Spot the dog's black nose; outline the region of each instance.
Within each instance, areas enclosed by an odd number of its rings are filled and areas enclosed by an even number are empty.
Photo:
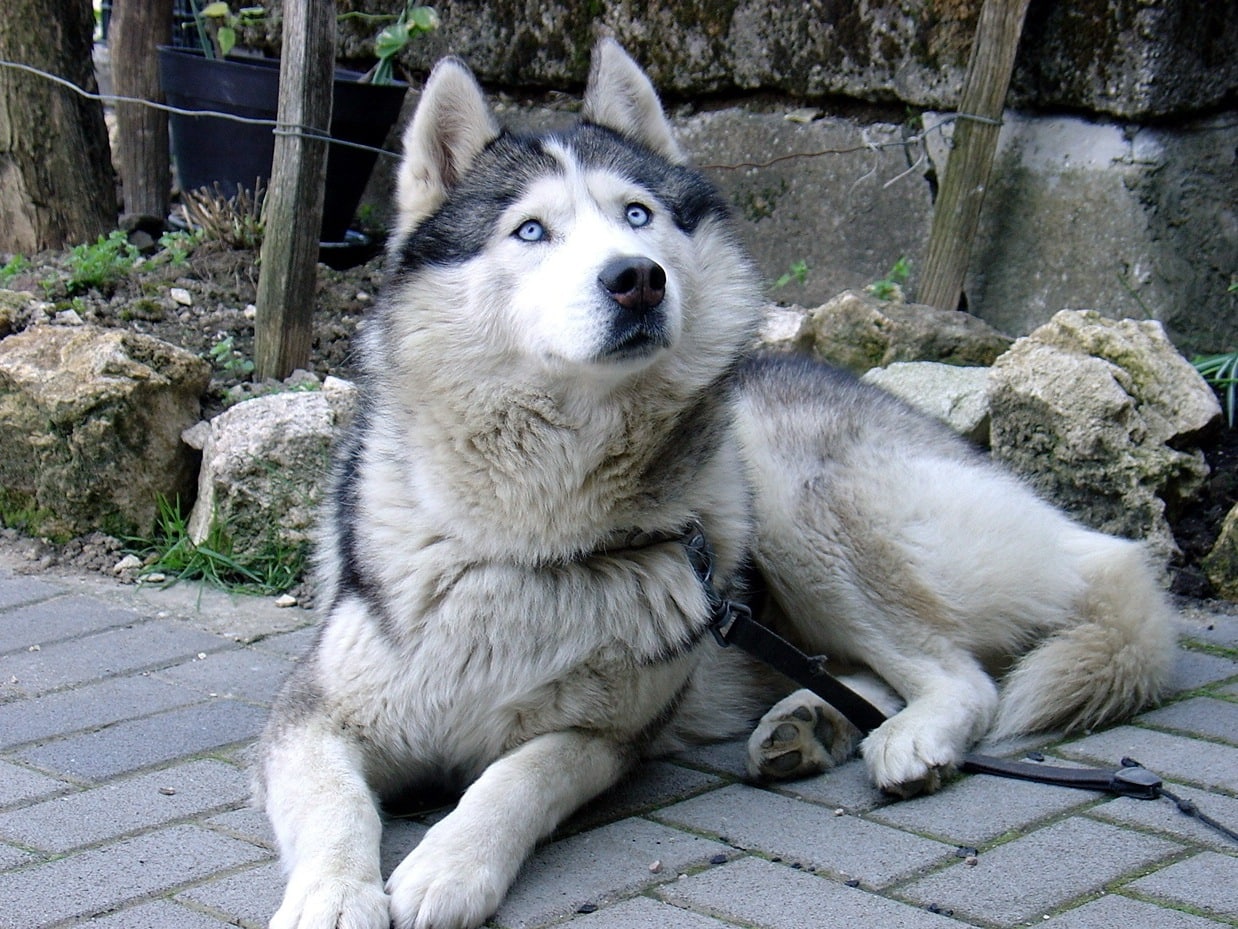
[[[649,258],[628,256],[612,259],[602,269],[598,277],[600,283],[614,301],[624,309],[639,315],[660,305],[665,296],[666,278],[665,270]]]

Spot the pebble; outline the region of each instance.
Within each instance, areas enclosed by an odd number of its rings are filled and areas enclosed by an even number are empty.
[[[257,312],[256,305],[251,303],[245,306],[242,312],[245,319],[252,320],[256,318]]]
[[[84,325],[84,321],[80,315],[73,309],[66,309],[55,314],[54,318],[54,322],[59,325],[68,326],[80,326]]]
[[[648,869],[650,873],[657,874],[661,872],[663,867],[661,860],[656,860],[650,864]]]
[[[289,594],[284,594],[275,599],[274,605],[279,608],[287,608],[296,606],[298,602],[297,598]]]
[[[136,569],[141,567],[142,561],[136,555],[128,554],[119,560],[113,567],[112,571],[116,574],[120,574],[128,570]]]
[[[182,306],[189,307],[193,305],[193,297],[187,289],[178,287],[172,287],[169,292],[171,299],[176,303]]]

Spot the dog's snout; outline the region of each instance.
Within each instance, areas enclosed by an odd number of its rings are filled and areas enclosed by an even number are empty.
[[[665,270],[657,263],[646,257],[621,257],[610,260],[602,269],[598,278],[602,286],[614,301],[626,310],[641,313],[659,306],[664,298],[667,279]]]

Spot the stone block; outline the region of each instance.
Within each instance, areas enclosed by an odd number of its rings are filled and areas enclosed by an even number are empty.
[[[63,538],[99,528],[114,534],[150,535],[155,525],[158,497],[190,499],[197,458],[179,437],[199,417],[199,399],[209,383],[210,369],[205,361],[157,339],[124,331],[82,327],[35,326],[0,341],[0,448],[0,507],[7,521],[23,524],[31,533]]]
[[[1234,505],[1224,519],[1216,542],[1202,563],[1205,572],[1219,595],[1227,599],[1238,601],[1238,505]]]
[[[186,437],[201,448],[203,461],[198,481],[198,496],[187,529],[192,540],[199,544],[216,537],[226,538],[232,556],[243,564],[273,552],[308,547],[320,498],[329,473],[330,451],[337,424],[337,413],[322,391],[280,392],[244,401],[214,418],[200,435]]]
[[[181,825],[29,867],[5,876],[6,905],[0,909],[0,929],[41,929],[73,919],[107,913],[130,901],[156,894],[265,857],[267,853],[253,846],[188,825]]]
[[[93,788],[58,797],[0,815],[0,834],[29,847],[52,853],[63,853],[84,846],[158,826],[245,801],[249,793],[247,777],[236,768],[211,760],[201,760],[146,774],[117,783]]]
[[[903,897],[926,906],[934,905],[963,918],[998,925],[1014,925],[1036,920],[1074,899],[1101,891],[1110,883],[1181,851],[1181,845],[1165,840],[1143,838],[1138,842],[1126,840],[1127,833],[1113,826],[1071,818],[981,853],[975,867],[959,862],[946,869],[912,883],[899,890]]]
[[[661,897],[679,906],[689,906],[717,914],[742,925],[771,929],[803,929],[809,927],[876,926],[903,929],[958,929],[958,923],[946,917],[791,867],[754,858],[744,858],[720,868],[715,868],[658,889]]]
[[[1209,916],[1232,919],[1238,916],[1238,857],[1211,852],[1204,852],[1134,881],[1131,888],[1138,893],[1165,899],[1177,904],[1188,906]]]
[[[1167,339],[1159,323],[1110,320],[1093,311],[1062,310],[1048,323],[1021,339],[992,366],[990,374],[991,443],[994,457],[1031,481],[1043,493],[1089,526],[1118,535],[1146,539],[1163,558],[1178,551],[1164,513],[1168,504],[1189,497],[1208,473],[1201,451],[1182,450],[1220,414],[1219,403],[1204,381]]]
[[[954,311],[942,311],[927,306],[888,301],[847,290],[821,306],[803,312],[802,322],[794,327],[783,310],[775,317],[778,328],[765,330],[777,340],[764,339],[761,349],[807,351],[820,359],[858,374],[899,362],[927,361],[966,366],[989,365],[1009,347],[1013,340],[974,317]]]
[[[785,796],[738,784],[659,810],[657,819],[723,838],[729,843],[825,871],[835,876],[859,879],[865,886],[882,887],[915,873],[919,869],[947,860],[954,851],[953,847],[849,815],[836,815],[832,809],[808,805]]]
[[[965,367],[929,362],[898,362],[885,367],[872,369],[863,375],[862,380],[888,391],[942,422],[961,435],[981,446],[987,446],[989,442],[988,367]]]
[[[125,773],[214,750],[254,738],[265,723],[266,713],[260,709],[233,701],[220,699],[120,723],[99,731],[72,736],[19,752],[17,757],[39,767],[85,781],[101,781]]]

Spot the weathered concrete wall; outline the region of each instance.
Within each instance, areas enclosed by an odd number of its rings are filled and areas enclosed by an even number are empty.
[[[587,72],[589,51],[599,30],[609,30],[645,65],[666,98],[685,144],[732,200],[748,245],[771,283],[798,260],[808,265],[808,279],[773,292],[773,298],[810,305],[882,277],[900,255],[912,260],[911,296],[931,223],[933,181],[943,170],[948,148],[932,135],[932,158],[920,161],[921,147],[865,149],[869,143],[894,143],[912,131],[899,121],[932,109],[951,110],[958,99],[981,0],[818,0],[803,4],[775,4],[750,0],[676,0],[650,8],[625,0],[593,0],[589,3],[446,0],[435,4],[442,27],[409,46],[402,63],[416,74],[445,54],[462,56],[486,84],[509,100],[504,119],[541,125],[570,117],[543,109],[548,95],[577,94]],[[1017,59],[1005,128],[965,291],[968,309],[1012,335],[1024,335],[1065,307],[1095,307],[1109,315],[1159,319],[1185,352],[1238,348],[1238,300],[1226,291],[1238,267],[1238,61],[1238,21],[1229,4],[1190,0],[1038,0],[1030,9]],[[344,58],[368,56],[373,30],[349,19],[340,30],[339,51]],[[390,0],[341,0],[340,7],[388,11]],[[783,118],[806,108],[817,115],[807,123]],[[778,160],[784,156],[825,150],[832,153]]]
[[[409,47],[404,63],[423,70],[447,52],[465,57],[484,80],[517,88],[571,88],[584,82],[589,51],[599,28],[609,29],[647,68],[667,95],[687,98],[758,91],[808,98],[844,97],[873,102],[898,102],[920,107],[949,108],[957,101],[982,0],[813,0],[803,3],[773,3],[768,0],[672,0],[658,4],[621,0],[438,0],[441,29]],[[1213,0],[1039,0],[1030,6],[1012,85],[1011,102],[1019,106],[1060,107],[1138,119],[1213,110],[1232,104],[1238,84],[1238,21],[1230,3]],[[341,29],[340,51],[345,55],[368,56],[373,29],[351,19]],[[389,12],[398,5],[388,0],[341,0],[339,7]]]

